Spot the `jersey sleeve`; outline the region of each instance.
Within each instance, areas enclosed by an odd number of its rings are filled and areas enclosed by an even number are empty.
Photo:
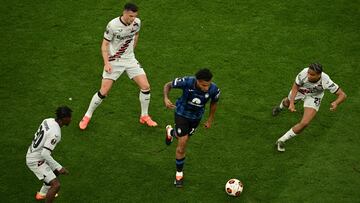
[[[187,83],[189,79],[186,77],[182,77],[184,78],[176,78],[176,79],[172,81],[172,88],[178,88],[182,89],[186,87],[187,85]]]
[[[141,26],[141,20],[138,18],[136,18],[134,23],[134,27],[136,27],[136,32],[137,34],[140,30]]]
[[[324,89],[326,89],[330,91],[332,93],[336,93],[339,88],[339,86],[331,80],[329,76],[328,75],[324,75],[326,76],[323,79],[323,85]]]
[[[302,86],[304,83],[305,79],[307,76],[307,72],[308,68],[303,69],[298,75],[297,75],[295,79],[295,83],[300,86]]]
[[[212,93],[211,102],[218,102],[218,101],[220,97],[220,93],[221,93],[220,89],[216,87],[216,88],[213,94]]]
[[[106,29],[104,33],[104,39],[108,41],[111,41],[113,39],[114,33],[111,27],[111,24],[110,21],[106,27]]]
[[[47,150],[53,151],[55,148],[57,144],[60,140],[60,136],[59,133],[54,132],[50,131],[49,132],[48,136],[46,136],[46,139],[44,144],[44,148],[49,149]]]

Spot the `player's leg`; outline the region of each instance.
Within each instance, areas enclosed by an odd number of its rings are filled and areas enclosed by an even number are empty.
[[[183,181],[184,177],[183,170],[185,162],[185,158],[186,146],[188,141],[200,122],[200,120],[193,120],[185,118],[176,114],[175,115],[175,130],[173,130],[173,132],[177,138],[178,142],[176,150],[176,171],[175,182],[174,182],[176,187],[182,187],[183,185]]]
[[[279,105],[274,107],[272,111],[272,115],[275,116],[277,116],[284,108],[288,108],[290,103],[289,99],[286,97],[282,99]]]
[[[91,100],[88,108],[83,118],[80,122],[79,125],[80,129],[84,130],[87,126],[95,110],[102,102],[105,97],[106,97],[112,86],[114,81],[110,79],[104,78],[103,80],[102,78],[101,86],[100,90],[94,94]]]
[[[294,137],[303,131],[310,123],[316,115],[317,111],[316,109],[309,107],[304,107],[304,113],[302,118],[300,122],[296,124],[286,132],[283,136],[278,139],[277,144],[278,151],[282,151],[281,152],[285,151],[285,148],[284,143],[288,140]]]
[[[31,171],[36,175],[39,180],[43,181],[43,185],[40,190],[40,191],[36,193],[35,199],[38,200],[42,200],[46,199],[47,194],[50,188],[51,188],[51,183],[50,185],[51,180],[57,179],[55,174],[51,169],[51,168],[47,163],[43,162],[31,162],[26,164],[28,165],[28,166]],[[57,195],[55,192],[54,196],[56,197]]]
[[[189,135],[184,135],[180,137],[178,137],[178,143],[176,149],[176,170],[175,183],[176,187],[182,187],[183,185],[183,169],[185,161],[185,153],[187,141],[190,139]]]
[[[46,195],[48,191],[50,188],[50,184],[49,184],[45,182],[44,182],[39,192],[36,193],[36,197],[34,197],[38,200],[42,200],[46,198]],[[57,178],[60,174],[60,172],[56,169],[52,167],[49,164],[49,166]],[[59,195],[57,194],[54,196],[56,197]]]
[[[141,109],[140,123],[146,124],[149,126],[153,127],[158,126],[156,122],[152,120],[148,113],[148,109],[149,107],[151,94],[150,93],[150,85],[147,78],[145,73],[142,68],[132,68],[127,70],[127,72],[130,78],[133,79],[140,89],[139,96],[139,98]]]
[[[282,110],[286,108],[286,110],[289,106],[290,104],[291,90],[288,95],[288,97],[283,98],[279,105],[274,107],[272,110],[272,114],[273,116],[277,116]],[[295,103],[300,100],[305,98],[305,95],[301,94],[303,93],[298,92],[295,98]]]
[[[50,186],[50,187],[46,195],[46,203],[50,203],[53,202],[56,195],[60,189],[60,183],[56,177],[55,179],[54,179],[49,182]]]

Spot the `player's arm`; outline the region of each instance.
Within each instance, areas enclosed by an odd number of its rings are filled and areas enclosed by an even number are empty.
[[[139,36],[139,32],[138,31],[135,35],[134,40],[134,47],[133,47],[135,51],[135,47],[136,48]]]
[[[174,109],[175,107],[175,105],[170,101],[169,97],[169,93],[172,88],[172,83],[171,81],[169,82],[164,85],[163,91],[164,99],[164,103],[167,108]]]
[[[290,103],[289,107],[288,107],[291,112],[295,112],[296,111],[295,106],[295,98],[297,94],[299,89],[299,85],[294,82],[294,83],[291,90]]]
[[[331,103],[330,111],[331,109],[331,111],[335,111],[338,105],[342,103],[344,100],[345,102],[346,97],[347,97],[344,91],[340,88],[336,91],[335,95],[336,94],[337,95],[337,99]]]
[[[109,42],[108,40],[104,38],[102,42],[101,49],[101,51],[104,63],[104,70],[109,73],[111,73],[112,69],[111,65],[109,61]]]
[[[44,147],[41,153],[41,155],[45,160],[51,167],[52,168],[57,169],[55,170],[60,170],[62,167],[51,155],[52,150],[50,148]]]
[[[214,117],[217,107],[217,102],[211,102],[210,105],[210,111],[209,116],[205,124],[206,129],[207,128],[210,128],[212,123],[214,119]]]

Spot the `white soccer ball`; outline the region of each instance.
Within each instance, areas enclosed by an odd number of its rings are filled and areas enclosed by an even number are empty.
[[[237,179],[233,178],[229,180],[228,180],[225,186],[225,190],[228,195],[233,196],[240,196],[241,192],[242,194],[243,189],[243,185],[241,181]]]

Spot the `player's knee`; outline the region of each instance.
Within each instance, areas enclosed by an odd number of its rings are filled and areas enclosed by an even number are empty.
[[[180,146],[181,147],[177,147],[176,152],[178,154],[184,154],[185,152],[185,148]]]
[[[143,92],[150,92],[150,84],[148,83],[144,84],[141,84],[140,87],[140,91]]]
[[[60,182],[56,179],[55,179],[51,181],[50,184],[51,187],[56,189],[57,190],[61,189],[60,188]]]
[[[108,92],[107,91],[103,91],[101,90],[97,92],[99,98],[104,99],[106,96]]]

